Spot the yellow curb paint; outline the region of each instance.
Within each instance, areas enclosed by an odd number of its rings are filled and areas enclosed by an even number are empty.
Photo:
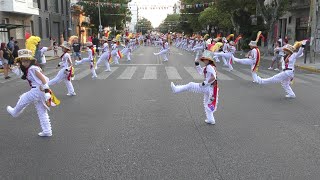
[[[320,70],[312,67],[303,66],[297,65],[295,65],[295,67],[300,69],[312,72],[320,73]]]

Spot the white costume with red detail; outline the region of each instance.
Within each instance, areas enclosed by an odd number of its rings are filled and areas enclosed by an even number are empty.
[[[9,106],[7,107],[7,111],[14,117],[18,117],[29,104],[34,103],[38,116],[42,130],[42,132],[41,133],[46,135],[47,136],[51,136],[52,134],[51,125],[48,113],[49,108],[46,104],[45,92],[41,90],[43,86],[43,84],[41,80],[36,76],[36,72],[38,72],[42,74],[42,71],[40,67],[32,65],[28,69],[26,75],[26,77],[28,81],[31,88],[29,91],[21,95],[15,107],[13,108]],[[43,75],[48,83],[49,79],[44,75]],[[40,132],[39,135],[41,135]]]
[[[219,59],[217,58],[221,57],[225,60],[224,61],[226,60],[228,68],[229,68],[229,71],[233,70],[232,61],[232,54],[233,56],[236,51],[236,47],[231,45],[227,45],[228,47],[227,46],[226,52],[216,52],[212,53],[214,54],[214,59]]]
[[[162,48],[159,53],[154,53],[154,55],[161,55],[163,57],[164,61],[168,61],[168,59],[167,55],[169,51],[170,47],[169,49],[169,45],[168,42],[166,42],[162,44]]]
[[[94,61],[94,50],[90,48],[87,48],[87,52],[88,56],[87,58],[83,58],[82,60],[78,61],[76,59],[75,64],[76,65],[83,64],[85,62],[89,62],[90,64],[90,70],[92,74],[92,78],[97,78],[97,75],[95,70]]]
[[[285,57],[284,66],[283,71],[277,74],[272,77],[264,79],[258,77],[258,80],[259,84],[282,83],[281,84],[283,88],[286,92],[287,93],[286,97],[293,98],[297,97],[295,95],[295,94],[290,86],[290,82],[293,80],[294,76],[294,70],[295,66],[294,66],[296,59],[302,56],[304,48],[300,46],[299,51]]]
[[[104,61],[105,62],[106,70],[104,71],[111,71],[109,61],[111,57],[111,52],[110,54],[108,43],[104,43],[102,48],[98,48],[102,50],[102,54],[98,60],[96,64],[95,70],[96,68],[97,70],[98,65],[102,62]]]
[[[206,122],[210,124],[215,124],[215,119],[213,113],[217,110],[218,100],[218,96],[219,90],[217,80],[216,68],[212,65],[207,65],[207,66],[203,68],[199,65],[196,68],[199,74],[204,75],[205,79],[205,81],[204,79],[205,85],[198,83],[191,82],[185,85],[181,85],[175,86],[172,82],[171,85],[172,90],[174,93],[178,93],[182,92],[187,91],[204,94],[204,108],[206,115],[207,119]],[[207,82],[213,77],[215,77],[215,81],[211,82]]]
[[[65,83],[68,91],[68,95],[75,95],[74,89],[73,85],[71,81],[71,77],[74,72],[72,72],[73,70],[72,65],[72,61],[70,56],[68,53],[64,53],[61,57],[61,61],[59,64],[59,65],[61,68],[61,69],[56,76],[56,77],[48,82],[49,86],[59,83],[63,80]]]

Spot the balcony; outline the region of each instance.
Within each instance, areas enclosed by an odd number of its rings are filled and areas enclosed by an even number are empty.
[[[39,15],[39,11],[37,1],[35,0],[0,0],[0,11],[7,12],[23,14],[32,15]]]

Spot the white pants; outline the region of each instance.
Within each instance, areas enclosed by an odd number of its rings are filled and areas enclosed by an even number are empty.
[[[255,62],[256,64],[255,60],[248,58],[242,59],[236,58],[233,56],[232,55],[232,60],[238,63],[246,65],[250,65],[251,67],[251,71],[252,77],[254,82],[258,82],[258,79],[257,72],[253,71],[253,70],[255,66]]]
[[[232,59],[232,53],[216,52],[215,51],[214,56],[218,58],[218,57],[222,57],[223,60],[226,65],[228,66],[229,70],[233,70],[232,61],[231,63]]]
[[[161,50],[159,53],[155,53],[155,55],[161,55],[164,60],[164,61],[168,61],[167,52],[168,54],[168,49],[163,49],[165,50]]]
[[[127,48],[123,49],[121,52],[125,57],[126,55],[127,61],[131,61],[131,50]]]
[[[291,96],[295,96],[295,94],[290,86],[290,83],[293,78],[294,78],[294,74],[293,70],[286,70],[288,71],[284,71],[277,74],[272,77],[264,79],[258,77],[259,81],[258,79],[259,84],[266,84],[277,83],[281,83],[281,84],[283,88],[286,92],[287,94]]]
[[[82,60],[78,61],[76,61],[76,63],[77,65],[82,64],[86,62],[90,62],[90,70],[92,74],[93,77],[97,77],[97,75],[95,69],[93,60],[88,58],[83,58]]]
[[[210,110],[207,105],[209,104],[210,98],[213,94],[213,87],[211,86],[204,87],[199,83],[189,82],[191,83],[189,83],[185,85],[181,85],[175,86],[175,93],[178,93],[186,91],[205,94],[204,95],[204,99],[203,102],[207,120],[211,122],[215,122],[214,113],[216,111],[217,107],[216,108],[215,106],[215,110],[213,111]],[[216,106],[217,106],[218,104],[218,93],[216,97],[217,99],[217,101]]]
[[[104,52],[100,57],[97,62],[96,65],[97,68],[99,64],[104,61],[105,62],[106,70],[110,70],[110,65],[108,59],[109,61],[109,53],[108,52]]]
[[[29,91],[21,95],[16,105],[13,109],[13,117],[18,117],[29,104],[34,103],[38,116],[42,130],[43,133],[52,133],[51,125],[48,113],[48,108],[45,104],[44,92],[40,91],[39,87],[37,88],[33,88]]]
[[[73,85],[71,81],[71,78],[69,82],[68,77],[69,72],[66,71],[65,68],[62,68],[58,73],[55,78],[54,78],[48,82],[48,84],[49,86],[59,83],[63,80],[64,81],[68,91],[68,93],[74,93],[74,89]]]

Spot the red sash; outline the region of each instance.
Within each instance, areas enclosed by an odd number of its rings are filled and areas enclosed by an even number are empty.
[[[257,48],[255,48],[257,52],[257,57],[255,65],[252,71],[253,72],[257,72],[260,64],[260,56],[261,58],[260,54],[260,50]]]
[[[214,112],[216,111],[217,105],[218,99],[217,101],[218,95],[218,91],[219,91],[217,79],[216,79],[214,83],[213,84],[213,92],[211,97],[209,97],[213,99],[213,101],[209,104],[207,105],[210,110]],[[206,78],[206,72],[207,74],[206,68],[205,66],[204,70],[204,74]],[[217,74],[216,67],[212,65],[216,72]]]
[[[73,70],[72,66],[71,65],[70,70],[67,78],[68,80],[69,81],[70,81],[72,76]]]

